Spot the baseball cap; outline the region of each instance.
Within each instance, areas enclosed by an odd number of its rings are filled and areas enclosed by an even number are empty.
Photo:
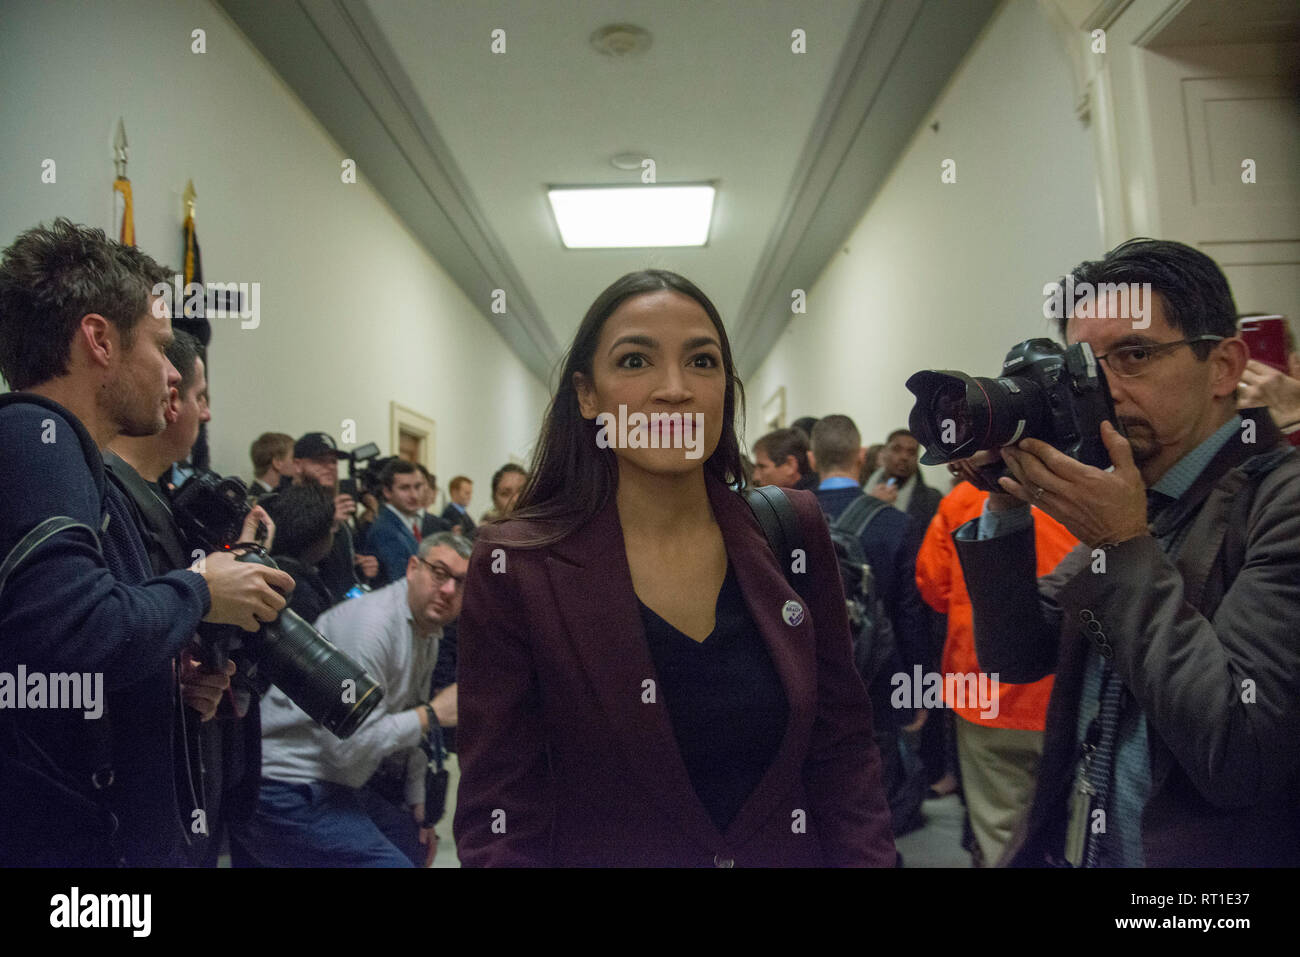
[[[321,432],[312,432],[304,435],[296,441],[293,450],[295,458],[316,459],[332,456],[342,459],[350,458],[350,453],[338,449],[336,443],[329,434]]]

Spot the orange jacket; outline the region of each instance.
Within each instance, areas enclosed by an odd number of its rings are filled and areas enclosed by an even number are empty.
[[[988,494],[963,481],[943,499],[927,530],[916,560],[916,580],[922,598],[939,613],[948,615],[947,632],[941,667],[943,674],[977,674],[979,670],[974,643],[972,607],[951,535],[961,524],[980,516]],[[967,720],[991,727],[1042,731],[1045,727],[1046,710],[1054,679],[1051,675],[1029,685],[998,683],[996,694],[998,705],[996,717],[981,717],[980,706],[955,707],[950,682],[944,681],[945,705]],[[1049,573],[1078,542],[1061,524],[1037,508],[1033,509],[1038,576]]]

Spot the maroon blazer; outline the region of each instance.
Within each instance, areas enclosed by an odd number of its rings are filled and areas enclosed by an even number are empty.
[[[896,857],[867,694],[855,670],[842,587],[825,519],[812,492],[787,490],[803,528],[812,608],[789,586],[745,500],[709,476],[708,496],[747,605],[789,699],[788,725],[776,758],[724,834],[718,831],[692,787],[662,698],[632,584],[614,497],[587,525],[555,545],[538,549],[515,548],[523,523],[508,521],[475,545],[459,626],[459,755],[461,775],[453,833],[464,866],[795,866],[894,865]],[[805,608],[803,618],[782,611],[790,600]],[[655,701],[649,702],[646,680],[654,680]]]

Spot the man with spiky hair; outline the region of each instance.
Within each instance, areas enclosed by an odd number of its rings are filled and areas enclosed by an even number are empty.
[[[165,354],[173,338],[168,305],[152,292],[169,273],[139,250],[109,241],[102,232],[61,220],[22,233],[0,256],[0,373],[15,392],[0,398],[0,655],[0,671],[102,673],[107,700],[102,722],[69,711],[0,709],[0,864],[29,866],[164,865],[186,863],[182,848],[196,820],[179,802],[174,788],[173,703],[180,695],[173,661],[204,619],[254,631],[278,614],[293,580],[283,572],[237,561],[231,554],[212,554],[198,567],[155,577],[125,496],[105,478],[101,449],[120,436],[149,436],[164,428],[170,392],[181,378]]]

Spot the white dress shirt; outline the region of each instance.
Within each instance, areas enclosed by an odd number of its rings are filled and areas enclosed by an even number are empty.
[[[426,759],[418,745],[423,738],[419,718],[412,709],[429,700],[430,685],[442,629],[425,638],[416,634],[408,602],[408,586],[405,577],[383,588],[333,606],[318,618],[314,627],[378,681],[385,691],[383,700],[349,738],[341,740],[315,722],[274,685],[262,700],[263,776],[283,781],[304,782],[322,780],[357,788],[363,787],[387,755],[407,749],[406,800],[411,805],[423,803]]]

